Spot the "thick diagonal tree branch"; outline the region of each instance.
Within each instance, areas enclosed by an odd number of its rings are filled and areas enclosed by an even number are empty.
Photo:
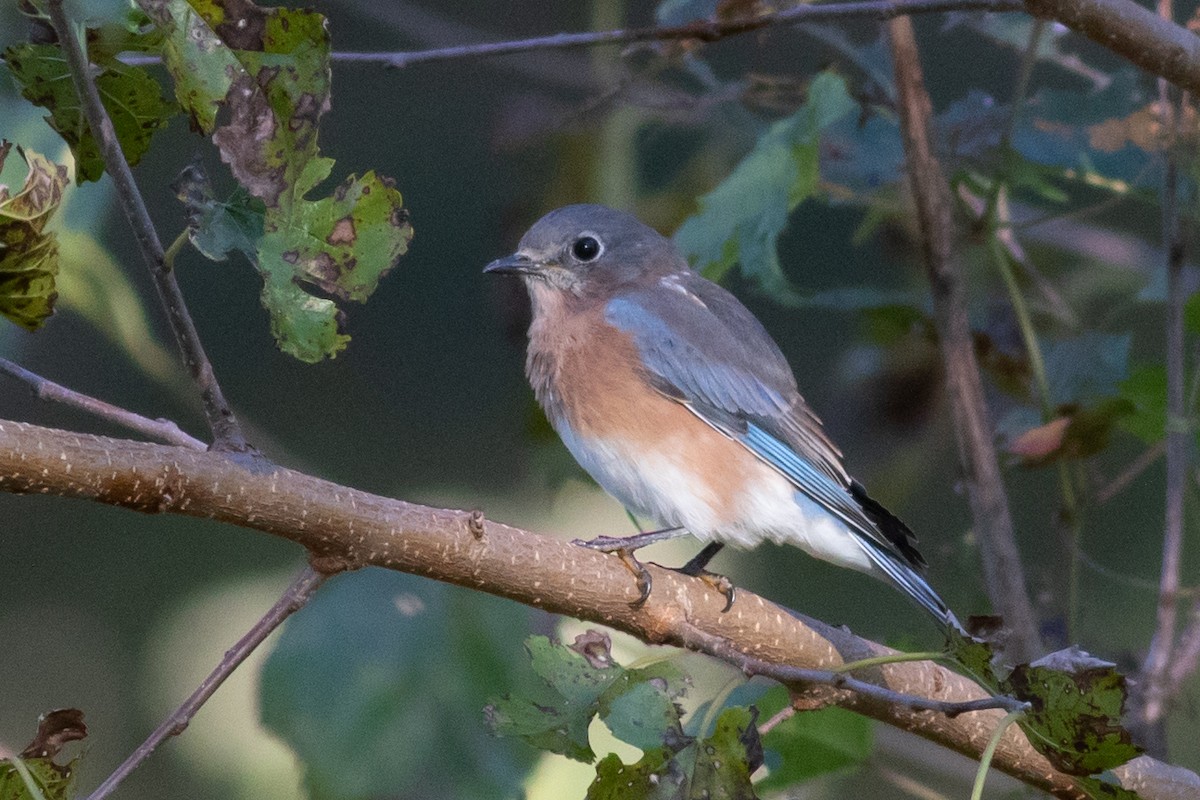
[[[165,251],[123,152],[111,120],[102,102],[91,73],[87,56],[63,8],[63,0],[48,0],[48,9],[52,24],[69,66],[72,81],[90,130],[98,145],[106,170],[112,178],[120,205],[133,230],[135,239],[150,273],[174,335],[184,363],[198,390],[206,417],[214,438],[214,448],[245,453],[249,448],[239,425],[223,394],[173,272],[166,260]]]
[[[904,16],[888,23],[895,71],[908,178],[916,208],[923,258],[931,285],[937,331],[965,483],[979,541],[986,589],[991,603],[1012,632],[1010,655],[1015,661],[1030,661],[1042,650],[1036,620],[1028,595],[1007,498],[993,441],[993,430],[984,396],[967,315],[966,289],[961,270],[954,254],[954,225],[949,185],[934,154],[927,122],[932,119],[930,95],[926,92],[911,20]]]
[[[732,652],[761,661],[819,670],[887,652],[886,648],[793,613],[748,592],[740,592],[732,611],[721,613],[726,599],[704,582],[650,565],[655,587],[647,603],[636,610],[629,605],[639,592],[624,565],[615,557],[482,519],[477,513],[433,508],[376,496],[257,460],[236,460],[221,454],[56,430],[0,420],[0,490],[83,498],[149,513],[172,513],[212,519],[262,531],[303,544],[323,568],[374,565],[416,574],[505,597],[546,610],[612,626],[648,642],[689,647],[725,658]],[[829,700],[977,758],[1003,711],[969,712],[954,718],[889,702],[886,698],[827,688]],[[969,680],[931,662],[885,664],[866,677],[893,691],[953,702],[981,699],[987,692]],[[1062,798],[1084,798],[1071,777],[1057,771],[1015,729],[1004,737],[993,766]],[[1200,793],[1200,776],[1144,757],[1115,770],[1116,778],[1147,800],[1175,800]]]

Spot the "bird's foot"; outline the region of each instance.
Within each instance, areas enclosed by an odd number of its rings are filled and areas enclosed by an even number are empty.
[[[637,609],[643,606],[649,598],[652,586],[652,579],[649,572],[642,563],[635,558],[633,554],[635,549],[628,546],[626,540],[620,537],[599,537],[587,541],[576,539],[573,544],[615,555],[621,560],[623,564],[635,577],[639,594],[638,598],[630,603],[631,608]]]
[[[711,572],[701,567],[694,567],[690,563],[676,569],[679,573],[700,579],[711,587],[725,596],[726,601],[721,613],[729,612],[734,604],[736,589],[730,580],[725,576]]]
[[[642,607],[648,599],[652,588],[652,579],[646,567],[633,556],[634,552],[643,547],[661,541],[677,537],[686,533],[680,528],[669,528],[625,537],[600,536],[589,540],[573,539],[573,544],[617,555],[637,580],[639,595],[637,599],[630,604],[634,609]]]
[[[640,608],[648,600],[652,586],[652,578],[645,566],[633,556],[633,552],[649,544],[679,535],[680,529],[675,528],[626,537],[601,536],[590,540],[574,539],[573,544],[617,555],[625,566],[636,578],[640,596],[630,604],[634,608]],[[698,578],[725,596],[726,600],[722,613],[728,612],[732,608],[735,598],[735,587],[727,577],[706,570],[707,564],[724,545],[711,542],[686,564],[678,568],[667,568],[685,575]]]

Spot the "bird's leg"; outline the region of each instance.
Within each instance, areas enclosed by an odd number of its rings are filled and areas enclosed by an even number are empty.
[[[640,596],[629,605],[638,609],[648,600],[652,586],[652,580],[648,570],[632,555],[636,550],[654,543],[686,535],[686,531],[680,527],[676,527],[641,533],[625,537],[615,537],[601,536],[587,541],[578,539],[574,540],[573,544],[617,555],[625,566],[636,578]]]
[[[732,607],[735,596],[735,588],[727,577],[710,572],[706,568],[708,564],[715,555],[723,549],[724,544],[720,542],[709,542],[700,552],[684,565],[676,570],[683,574],[699,578],[721,593],[726,597],[726,604],[721,613],[728,612]]]
[[[687,535],[687,531],[681,527],[675,527],[640,533],[626,537],[606,536],[597,537],[590,540],[573,540],[573,544],[607,552],[613,553],[623,550],[632,552],[655,543]]]

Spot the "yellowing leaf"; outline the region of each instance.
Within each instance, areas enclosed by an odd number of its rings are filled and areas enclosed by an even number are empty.
[[[52,312],[57,295],[55,280],[58,270],[58,243],[53,233],[45,230],[46,225],[61,203],[64,189],[70,178],[66,167],[57,165],[35,152],[17,148],[29,167],[22,190],[11,197],[6,187],[0,185],[0,312],[14,322],[29,330],[36,330]],[[6,141],[0,144],[0,169],[12,145]]]

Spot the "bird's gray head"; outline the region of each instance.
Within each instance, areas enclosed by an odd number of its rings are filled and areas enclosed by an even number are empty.
[[[654,277],[688,267],[671,242],[630,214],[600,205],[571,205],[553,211],[542,218],[523,236],[515,253],[492,262],[483,270],[488,273],[518,274],[524,277],[532,293],[548,290],[583,296],[609,291],[647,276]]]

